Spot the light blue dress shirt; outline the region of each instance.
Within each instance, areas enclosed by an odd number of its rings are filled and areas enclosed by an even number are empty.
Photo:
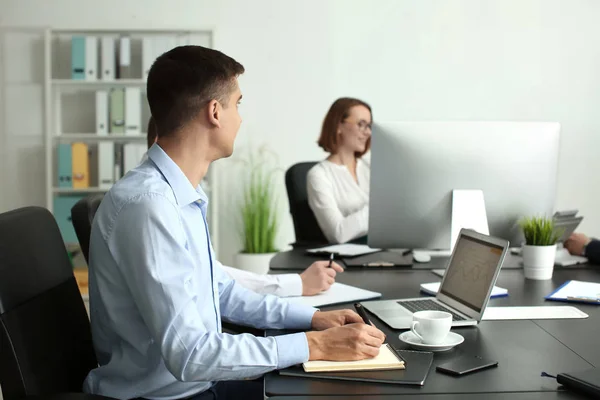
[[[156,143],[149,151],[148,159],[115,184],[105,196],[94,220],[91,236],[89,286],[91,322],[94,345],[100,366],[90,372],[83,385],[86,392],[124,399],[143,397],[153,399],[174,399],[186,397],[208,389],[215,381],[241,379],[260,375],[269,371],[307,361],[309,356],[307,340],[304,333],[272,337],[257,337],[248,334],[230,335],[221,332],[221,319],[262,328],[309,329],[315,308],[292,304],[271,295],[260,295],[244,288],[229,278],[215,258],[206,223],[207,197],[200,187],[194,188],[181,170]]]

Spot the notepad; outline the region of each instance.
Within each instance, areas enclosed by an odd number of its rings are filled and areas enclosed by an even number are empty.
[[[375,292],[336,282],[326,291],[313,296],[308,296],[288,297],[284,299],[288,301],[314,307],[360,301],[381,297],[381,293]]]
[[[574,307],[568,306],[525,306],[521,307],[487,307],[481,320],[534,320],[557,319],[583,319],[588,317],[589,315]]]
[[[307,250],[307,253],[316,254],[333,254],[342,257],[352,257],[367,254],[374,253],[379,251],[382,249],[372,248],[366,245],[354,244],[336,244],[338,245],[333,245],[317,248]]]
[[[310,361],[303,363],[303,368],[305,372],[330,372],[353,371],[385,370],[404,369],[405,365],[404,361],[400,359],[396,352],[390,348],[389,344],[383,344],[380,348],[379,354],[374,358],[356,361]]]
[[[566,282],[553,292],[544,298],[544,299],[555,301],[577,302],[581,302],[600,305],[600,283],[587,282],[581,281],[571,280]]]
[[[435,282],[433,283],[425,283],[420,285],[420,289],[421,291],[431,295],[436,295],[439,290],[441,282]],[[491,293],[490,298],[504,297],[508,296],[508,290],[500,287],[494,286]]]

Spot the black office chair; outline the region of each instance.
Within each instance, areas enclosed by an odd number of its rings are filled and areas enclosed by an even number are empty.
[[[98,365],[92,343],[89,320],[59,228],[53,216],[47,209],[38,207],[27,207],[0,214],[0,383],[5,400],[21,399],[26,396],[52,397],[56,399],[107,399],[106,397],[82,394],[82,384],[89,371]]]
[[[71,209],[71,217],[75,232],[79,242],[82,251],[86,261],[89,266],[89,244],[93,219],[104,196],[101,192],[100,194],[92,194],[85,197],[78,201]]]
[[[292,166],[286,171],[285,178],[286,187],[289,201],[290,211],[292,216],[295,233],[296,241],[293,245],[295,247],[301,246],[324,245],[328,242],[318,224],[313,212],[308,203],[307,190],[307,176],[308,172],[317,162],[302,162]]]

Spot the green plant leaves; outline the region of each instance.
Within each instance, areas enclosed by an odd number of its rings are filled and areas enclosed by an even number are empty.
[[[539,217],[530,217],[528,218],[523,218],[519,223],[523,231],[527,245],[538,246],[550,246],[556,244],[559,239],[562,235],[562,232],[555,230],[554,222],[551,218]]]

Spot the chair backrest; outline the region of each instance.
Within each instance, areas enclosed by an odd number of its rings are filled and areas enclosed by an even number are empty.
[[[89,371],[97,366],[88,317],[59,228],[53,216],[47,209],[38,207],[27,207],[0,214],[0,383],[5,400],[14,399],[32,395],[46,396],[66,392],[81,392],[83,382]]]
[[[93,219],[104,196],[101,192],[100,194],[92,194],[85,197],[78,201],[71,209],[71,217],[75,232],[86,261],[89,265],[89,244]]]
[[[307,186],[307,176],[308,172],[317,162],[302,162],[292,166],[286,171],[285,178],[287,192],[289,201],[290,211],[293,221],[295,233],[296,241],[295,245],[314,245],[327,244],[328,242],[318,224],[313,212],[308,203]]]

